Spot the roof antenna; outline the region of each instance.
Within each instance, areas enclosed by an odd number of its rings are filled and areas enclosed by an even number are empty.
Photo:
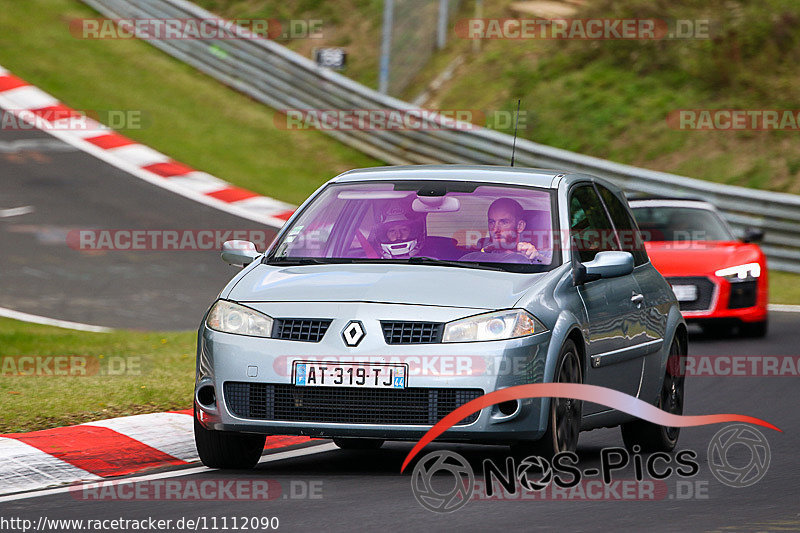
[[[520,105],[521,99],[518,99],[518,104],[515,119],[514,135],[513,139],[511,159],[510,166],[514,168],[515,153],[515,149],[517,134],[517,128],[519,115]]]

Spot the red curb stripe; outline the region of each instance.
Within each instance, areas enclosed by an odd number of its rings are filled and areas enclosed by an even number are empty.
[[[105,477],[123,475],[146,469],[174,465],[182,465],[188,463],[108,428],[95,426],[72,426],[19,434],[8,434],[3,436],[21,441],[55,457],[98,476]]]
[[[296,211],[292,210],[290,210],[274,215],[273,214],[274,218],[276,218],[284,220],[288,220],[294,213]]]
[[[124,136],[112,132],[107,134],[100,135],[95,137],[87,138],[85,140],[103,149],[110,149],[135,144],[136,142]]]
[[[80,118],[84,115],[60,103],[55,105],[29,110],[31,113],[49,122],[53,122],[57,120],[61,120],[69,118]]]
[[[184,409],[186,410],[181,410],[167,411],[167,413],[182,414],[192,416],[194,416],[193,409]]]
[[[173,160],[162,163],[157,163],[142,167],[144,169],[164,177],[168,177],[184,175],[194,171],[194,169],[188,166]]]
[[[25,81],[15,76],[11,75],[0,76],[0,92],[11,90],[16,88],[29,85]]]
[[[250,191],[232,186],[227,188],[209,193],[207,195],[229,203],[238,201],[258,196],[259,195]]]

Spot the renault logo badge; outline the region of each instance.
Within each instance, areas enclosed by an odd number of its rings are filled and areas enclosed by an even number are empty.
[[[357,346],[364,337],[365,333],[363,325],[360,321],[353,320],[348,323],[342,331],[342,336],[346,345],[352,347]]]

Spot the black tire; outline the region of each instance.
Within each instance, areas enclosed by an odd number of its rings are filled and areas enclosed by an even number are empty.
[[[252,469],[258,462],[264,450],[266,435],[209,430],[203,427],[195,416],[194,423],[194,431],[196,447],[202,463],[209,468],[230,469]]]
[[[551,398],[547,429],[544,435],[538,441],[524,441],[516,443],[511,446],[513,454],[520,457],[534,455],[550,458],[560,452],[569,451],[576,452],[580,429],[582,410],[582,401],[571,399]],[[572,340],[567,340],[562,347],[557,363],[553,381],[560,383],[583,383],[582,361],[576,346]]]
[[[339,448],[349,450],[377,450],[383,445],[384,441],[380,439],[354,438],[333,438],[333,441]]]
[[[726,338],[731,336],[732,330],[732,326],[728,324],[722,323],[711,323],[707,324],[702,324],[701,326],[703,333],[707,336],[717,338]]]
[[[624,444],[629,451],[634,451],[633,446],[639,446],[641,452],[671,452],[677,444],[680,432],[680,428],[661,426],[641,419],[621,425],[621,431]],[[685,375],[684,366],[686,354],[679,341],[675,338],[670,348],[670,353],[664,378],[656,406],[669,413],[683,415]]]
[[[758,338],[764,338],[768,331],[768,320],[763,320],[765,321],[750,323],[741,323],[739,327],[739,334],[745,337]]]

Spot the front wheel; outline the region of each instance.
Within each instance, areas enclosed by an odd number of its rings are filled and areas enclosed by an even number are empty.
[[[548,419],[547,429],[544,435],[537,441],[524,441],[512,445],[512,452],[516,455],[537,455],[549,458],[560,452],[568,451],[576,452],[580,430],[582,411],[582,402],[574,399],[560,398],[551,398]],[[561,350],[557,363],[553,382],[562,383],[583,383],[581,359],[576,346],[572,340],[567,340]]]
[[[633,446],[639,446],[642,452],[672,451],[676,446],[681,428],[661,426],[644,420],[637,420],[622,425],[621,430],[623,441],[628,450],[633,451]],[[684,371],[685,355],[679,341],[675,339],[671,345],[664,378],[657,403],[657,408],[672,414],[683,415],[685,372]]]
[[[740,335],[747,337],[760,338],[765,337],[767,333],[768,329],[768,321],[765,319],[764,321],[749,323],[744,323],[740,324],[739,329]]]
[[[252,469],[258,462],[264,449],[266,436],[264,435],[210,430],[203,427],[197,419],[195,411],[194,426],[194,431],[196,447],[201,461],[206,467],[224,469]]]

